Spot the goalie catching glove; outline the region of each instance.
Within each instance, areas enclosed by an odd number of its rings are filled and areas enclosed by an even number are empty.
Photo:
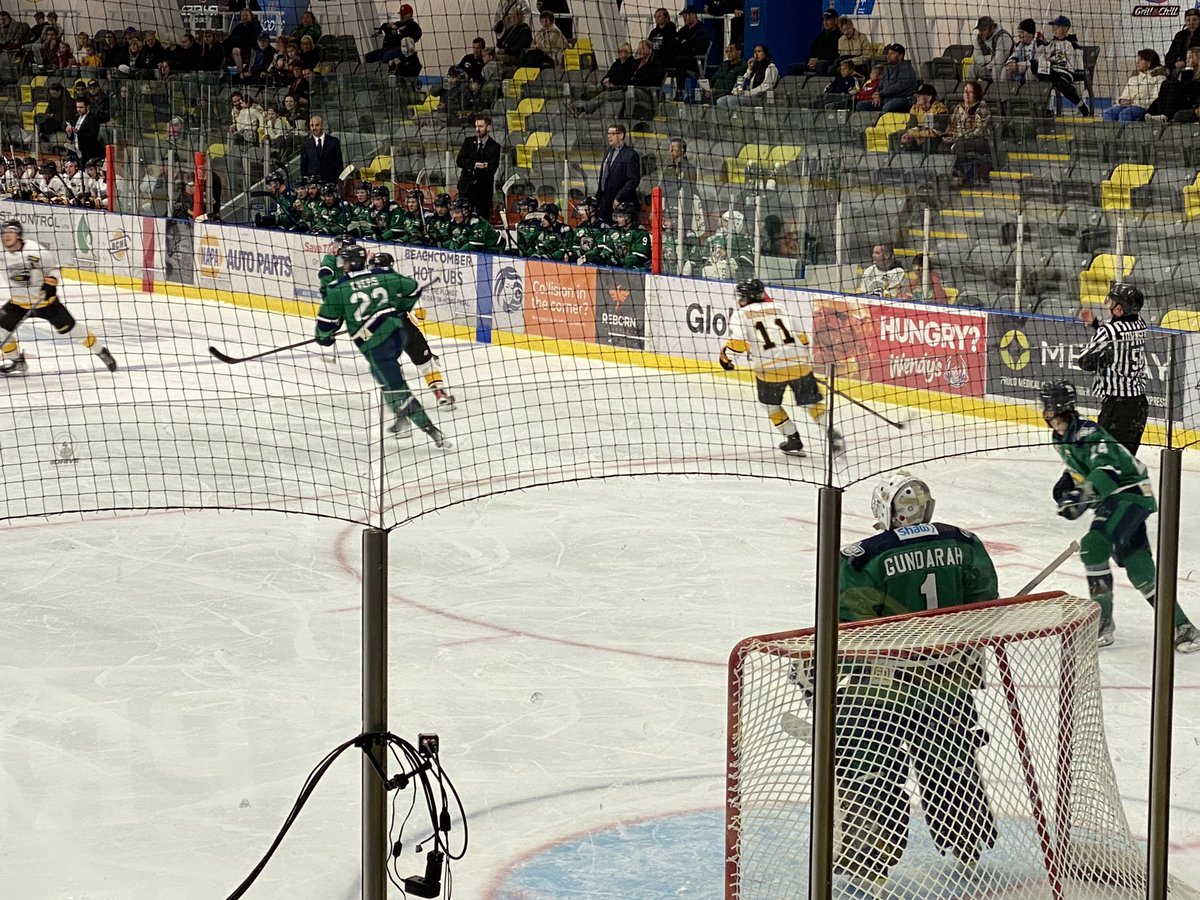
[[[1069,472],[1064,472],[1053,488],[1053,495],[1058,507],[1057,514],[1070,520],[1076,519],[1083,515],[1092,505],[1094,498],[1092,487],[1088,482],[1077,482],[1074,476]]]

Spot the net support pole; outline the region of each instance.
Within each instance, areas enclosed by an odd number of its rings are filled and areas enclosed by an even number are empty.
[[[362,605],[362,730],[364,734],[383,734],[387,728],[387,532],[378,528],[367,528],[363,530]],[[365,746],[362,764],[362,900],[386,900],[388,848],[386,789],[379,776],[378,771],[387,772],[387,755],[384,740],[380,738]]]
[[[113,143],[109,143],[105,148],[105,184],[107,199],[106,207],[109,212],[116,210],[116,160],[115,147]]]
[[[839,292],[845,292],[843,277],[843,273],[845,242],[845,236],[843,216],[843,202],[840,198],[835,205],[834,238],[834,262],[837,268],[837,283]]]
[[[931,264],[930,249],[932,225],[932,208],[926,204],[923,215],[923,235],[922,248],[923,260],[921,282],[922,295],[927,301],[931,299],[930,292],[930,278]]]
[[[833,900],[832,870],[834,854],[834,739],[836,664],[838,633],[838,563],[842,506],[842,489],[829,485],[820,488],[818,504],[817,543],[816,610],[812,752],[812,786],[809,873],[809,900]]]
[[[678,199],[676,213],[676,232],[675,236],[676,246],[676,270],[673,274],[680,275],[691,274],[684,272],[685,232],[685,211],[684,207],[685,197],[685,189],[681,180],[678,189]]]
[[[1024,210],[1018,212],[1015,239],[1015,258],[1014,291],[1013,312],[1020,312],[1023,289],[1024,268],[1023,259],[1024,237]]]
[[[762,195],[756,192],[754,200],[754,213],[755,217],[754,230],[753,265],[756,278],[761,278],[762,236],[762,218],[761,214],[762,200]]]
[[[193,219],[199,219],[206,211],[205,203],[208,180],[205,152],[197,151],[194,155],[195,174],[193,196]]]
[[[661,187],[656,187],[652,189],[651,198],[651,273],[657,275],[662,274],[663,225],[664,221],[663,212],[663,191]]]
[[[1147,867],[1147,897],[1151,899],[1167,897],[1168,871],[1173,689],[1174,685],[1174,612],[1177,598],[1178,556],[1180,525],[1180,494],[1182,471],[1182,450],[1169,446],[1162,449],[1160,459],[1159,509],[1154,637],[1150,755]],[[1168,398],[1168,423],[1172,412]]]
[[[1114,282],[1118,284],[1124,282],[1125,234],[1125,228],[1126,224],[1124,212],[1118,212],[1117,215],[1115,245],[1115,251],[1116,261],[1114,277]]]

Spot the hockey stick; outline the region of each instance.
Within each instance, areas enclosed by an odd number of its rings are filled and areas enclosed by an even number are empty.
[[[855,406],[860,408],[893,427],[900,430],[905,429],[905,424],[889,418],[876,411],[870,407],[836,388],[831,389],[827,383],[818,378],[817,382],[827,389],[840,396]]]
[[[516,242],[512,232],[508,214],[509,210],[507,200],[508,192],[519,179],[519,175],[511,175],[504,183],[501,188],[502,201],[503,205],[503,221],[505,233],[508,241],[508,249],[512,250],[516,250]]]
[[[1078,541],[1073,540],[1067,548],[1063,551],[1018,591],[1018,596],[1023,596],[1029,593],[1038,586],[1064,562],[1071,556],[1075,554],[1080,548]]]
[[[317,342],[317,338],[311,338],[306,340],[275,348],[245,357],[233,357],[220,351],[212,345],[208,347],[210,354],[218,360],[227,364],[237,364],[254,360],[312,344]],[[421,294],[427,289],[440,282],[440,276],[418,288],[417,295]],[[333,337],[345,334],[345,330],[340,330],[334,333]]]

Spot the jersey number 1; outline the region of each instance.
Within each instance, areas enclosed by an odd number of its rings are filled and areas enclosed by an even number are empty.
[[[771,340],[765,325],[760,321],[756,321],[753,326],[758,332],[762,340],[762,345],[764,350],[770,350],[775,348],[777,344]],[[782,344],[795,344],[795,340],[790,333],[781,318],[775,318],[774,323],[778,328],[782,335]]]
[[[921,584],[920,592],[926,603],[926,610],[938,609],[937,585],[935,573],[930,572]]]

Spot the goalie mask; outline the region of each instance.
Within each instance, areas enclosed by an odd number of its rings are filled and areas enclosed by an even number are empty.
[[[734,210],[728,210],[722,214],[723,226],[723,230],[729,234],[742,234],[745,223],[745,217],[741,212]]]
[[[871,507],[877,529],[886,530],[919,524],[926,524],[932,520],[935,502],[926,483],[905,471],[899,471],[885,476],[875,487],[872,493]]]

